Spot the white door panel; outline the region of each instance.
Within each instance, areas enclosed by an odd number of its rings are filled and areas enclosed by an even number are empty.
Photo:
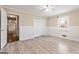
[[[35,18],[34,21],[34,37],[40,36],[45,34],[44,33],[46,29],[45,30],[46,24],[46,20],[42,18]]]
[[[6,45],[7,41],[7,13],[2,7],[1,9],[1,49]]]

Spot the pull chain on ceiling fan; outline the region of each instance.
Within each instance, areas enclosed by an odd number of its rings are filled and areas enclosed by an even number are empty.
[[[44,4],[43,9],[45,12],[51,11],[51,12],[57,7],[53,5],[45,5]]]

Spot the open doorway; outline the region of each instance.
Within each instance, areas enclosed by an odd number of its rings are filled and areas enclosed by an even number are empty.
[[[16,15],[9,14],[7,18],[8,18],[7,33],[7,41],[8,43],[12,42],[20,40],[19,39],[19,17],[20,16]]]

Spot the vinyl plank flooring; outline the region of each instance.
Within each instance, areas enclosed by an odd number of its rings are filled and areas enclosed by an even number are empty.
[[[79,52],[79,42],[77,41],[70,40],[66,39],[57,38],[57,37],[46,36],[42,36],[40,37],[39,37],[32,39],[21,41],[17,41],[12,43],[8,43],[7,45],[3,50],[4,52],[8,52],[10,54],[78,54]]]

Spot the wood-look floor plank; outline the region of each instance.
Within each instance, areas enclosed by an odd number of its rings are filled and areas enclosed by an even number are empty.
[[[56,38],[58,37],[45,36],[41,36],[43,37],[38,37],[36,38],[23,41],[17,41],[12,43],[8,43],[7,45],[3,50],[4,52],[8,52],[10,54],[54,54],[52,53],[57,54],[61,53],[59,54],[64,53],[62,54],[67,53],[77,53],[75,54],[79,53],[79,42],[66,39]]]

